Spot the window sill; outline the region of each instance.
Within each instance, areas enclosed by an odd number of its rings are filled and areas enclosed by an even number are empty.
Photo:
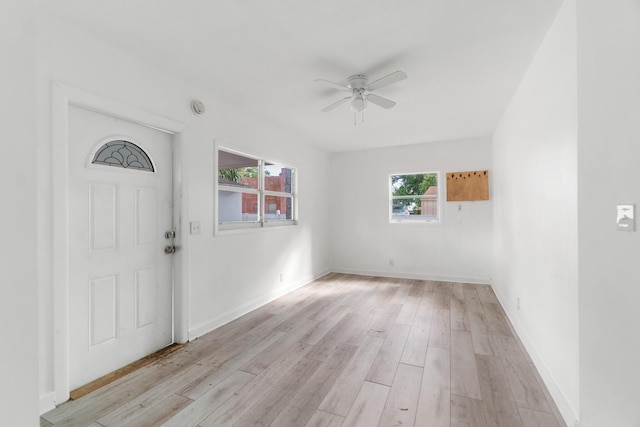
[[[271,221],[251,223],[226,223],[218,224],[217,228],[214,234],[216,236],[241,234],[255,232],[262,230],[274,230],[288,227],[289,226],[294,226],[298,224],[297,220],[283,220],[281,221]]]
[[[442,220],[427,220],[423,219],[417,220],[409,219],[407,220],[391,220],[390,219],[389,224],[394,225],[399,224],[403,224],[424,225],[437,226],[442,225]]]

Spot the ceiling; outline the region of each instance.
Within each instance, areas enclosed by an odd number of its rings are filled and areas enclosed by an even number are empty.
[[[514,1],[510,0],[325,0],[321,1],[299,0],[187,0],[113,0],[109,1],[58,0],[44,3],[49,12],[81,28],[115,47],[236,104],[250,114],[261,115],[280,126],[285,126],[313,143],[332,151],[338,151],[465,138],[491,134],[558,10],[563,0]],[[406,71],[409,79],[378,90],[376,94],[396,101],[397,105],[388,111],[371,104],[365,114],[365,122],[354,126],[354,117],[347,104],[327,113],[319,111],[345,95],[314,81],[319,78],[342,83],[352,74],[366,74],[373,80],[397,70]]]

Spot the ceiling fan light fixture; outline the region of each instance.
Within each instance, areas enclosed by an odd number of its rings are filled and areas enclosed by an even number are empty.
[[[358,112],[362,112],[367,109],[368,103],[362,94],[355,94],[353,98],[350,103],[350,107],[352,111]]]

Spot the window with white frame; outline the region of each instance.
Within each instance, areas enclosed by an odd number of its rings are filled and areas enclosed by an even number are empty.
[[[389,206],[389,214],[390,222],[436,222],[440,221],[440,191],[438,186],[439,176],[439,172],[419,172],[421,173],[398,174],[391,174],[389,177],[390,199]]]
[[[225,149],[218,149],[217,201],[218,225],[219,230],[230,229],[260,227],[278,225],[291,225],[296,223],[295,168]]]

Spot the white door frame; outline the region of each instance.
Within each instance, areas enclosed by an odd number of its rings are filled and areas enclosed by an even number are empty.
[[[172,134],[173,168],[173,223],[177,230],[176,247],[184,248],[181,223],[183,207],[180,195],[182,186],[180,144],[180,137],[186,126],[180,122],[54,81],[52,85],[52,178],[53,210],[52,262],[53,272],[53,374],[54,400],[57,405],[68,400],[70,392],[69,345],[69,195],[68,133],[69,123],[69,106],[73,105],[134,122],[138,124],[155,128]],[[187,255],[183,249],[174,253],[173,266],[173,334],[175,343],[188,341],[186,278],[186,263]]]

